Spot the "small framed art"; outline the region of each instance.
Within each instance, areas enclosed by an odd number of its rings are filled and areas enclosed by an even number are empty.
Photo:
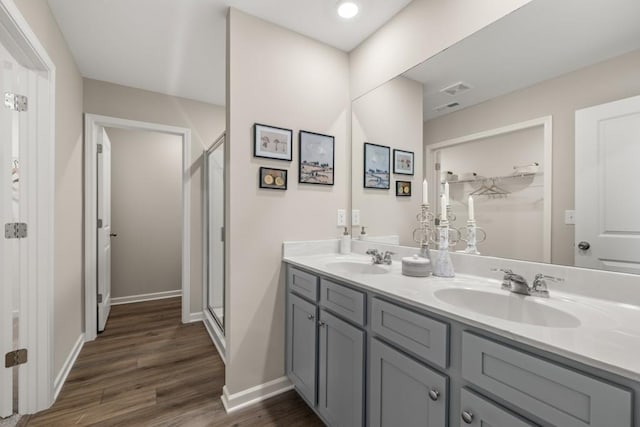
[[[381,189],[390,189],[390,148],[391,147],[368,143],[364,143],[364,188]]]
[[[326,135],[305,131],[299,131],[299,183],[327,185],[334,185],[334,150],[335,140],[333,136]]]
[[[396,181],[396,196],[400,197],[407,196],[411,196],[411,184],[413,184],[409,181]]]
[[[414,175],[414,154],[413,152],[394,149],[393,152],[393,156],[394,160],[393,165],[393,171],[395,174]]]
[[[256,123],[254,126],[254,157],[258,157],[281,160],[292,161],[292,130],[288,129],[275,127]]]
[[[287,170],[268,168],[264,167],[260,167],[259,175],[260,179],[259,183],[259,187],[264,189],[287,190]]]

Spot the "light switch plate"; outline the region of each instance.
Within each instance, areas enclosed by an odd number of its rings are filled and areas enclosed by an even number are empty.
[[[346,211],[343,209],[338,209],[337,212],[337,226],[346,226]]]
[[[565,224],[568,225],[575,225],[575,210],[565,210]]]
[[[352,226],[360,226],[360,210],[356,209],[352,210],[352,220],[351,222]]]

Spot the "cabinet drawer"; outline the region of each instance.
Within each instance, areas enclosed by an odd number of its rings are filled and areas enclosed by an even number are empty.
[[[447,324],[379,299],[373,297],[372,304],[372,315],[371,319],[373,332],[388,339],[395,344],[434,364],[446,369],[448,365],[448,337],[449,329]]]
[[[318,298],[318,279],[316,276],[293,267],[289,267],[288,276],[289,289],[293,292],[311,301],[316,302]]]
[[[531,413],[553,425],[568,427],[604,426],[611,427],[630,427],[632,418],[632,395],[630,391],[580,373],[573,370],[483,338],[465,331],[462,340],[463,353],[462,360],[462,374],[463,378]]]
[[[472,392],[466,389],[461,389],[461,417],[466,416],[462,420],[461,425],[469,425],[473,427],[482,427],[488,425],[492,427],[534,427],[535,424],[530,423]]]
[[[365,305],[366,297],[364,293],[352,289],[330,281],[323,278],[320,284],[321,293],[320,298],[320,304],[324,307],[330,310],[346,319],[351,321],[359,325],[365,325]]]
[[[448,392],[448,378],[374,338],[371,342],[370,365],[370,393],[369,410],[371,427],[419,427],[430,426],[435,427],[447,425]]]

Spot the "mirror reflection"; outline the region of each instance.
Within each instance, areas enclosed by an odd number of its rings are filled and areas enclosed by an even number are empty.
[[[479,231],[477,250],[485,255],[640,273],[640,197],[632,189],[635,182],[633,161],[639,157],[637,138],[640,131],[640,101],[619,101],[640,95],[640,28],[634,18],[640,15],[640,3],[629,0],[594,2],[536,0],[361,97],[353,101],[352,170],[352,207],[360,211],[361,227],[353,226],[353,237],[416,246],[412,231],[418,227],[416,216],[422,202],[422,181],[427,178],[430,210],[437,217],[440,213],[440,197],[448,186],[450,226],[461,231],[455,250],[464,251],[470,201]],[[364,142],[414,152],[414,176],[390,172],[390,190],[365,188]],[[400,182],[410,182],[410,196],[395,195]]]

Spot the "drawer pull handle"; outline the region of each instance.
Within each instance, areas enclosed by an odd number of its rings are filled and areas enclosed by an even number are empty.
[[[474,416],[472,412],[468,411],[463,411],[461,415],[462,420],[467,424],[471,424],[473,422]]]
[[[436,401],[439,399],[440,393],[440,392],[434,389],[431,389],[428,394],[429,394],[429,396],[432,401]]]
[[[314,315],[310,314],[309,313],[308,318],[309,320],[313,320],[314,319]]]
[[[323,321],[321,321],[318,323],[320,327],[324,327],[326,323]]]

